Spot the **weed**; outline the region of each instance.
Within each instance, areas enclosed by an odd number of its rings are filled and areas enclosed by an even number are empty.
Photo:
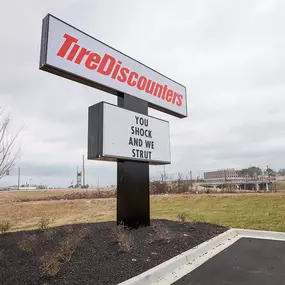
[[[76,248],[76,247],[70,239],[67,239],[61,243],[57,251],[56,251],[52,253],[47,253],[41,258],[41,262],[42,276],[55,276],[59,271],[62,265],[66,262],[70,261],[71,257],[74,252]]]
[[[187,216],[188,215],[184,212],[183,212],[177,215],[177,217],[178,221],[183,223],[186,222]]]
[[[169,230],[164,226],[162,222],[155,222],[152,227],[154,232],[155,238],[156,239],[160,241],[165,240],[169,240]]]
[[[46,217],[42,217],[38,223],[38,225],[37,223],[38,229],[43,230],[47,229],[49,225],[50,221],[50,219]]]
[[[129,252],[132,248],[134,245],[134,239],[132,235],[128,233],[127,232],[127,231],[123,225],[118,225],[117,227],[112,230],[113,235],[115,239],[119,246],[121,252]]]
[[[59,271],[61,267],[61,262],[60,264],[58,253],[53,253],[51,254],[47,253],[41,258],[41,262],[42,276],[55,276]]]
[[[80,241],[79,239],[75,240],[75,239],[68,238],[60,244],[60,246],[58,254],[58,258],[61,264],[71,260],[72,255],[75,251]]]
[[[71,260],[72,254],[73,254],[79,245],[82,240],[89,237],[90,236],[89,232],[87,228],[78,228],[80,229],[75,229],[72,233],[68,234],[67,238],[60,244],[59,253],[59,258],[61,263],[64,263]]]
[[[77,227],[69,226],[64,228],[67,234],[66,238],[61,242],[59,246],[55,252],[51,254],[47,254],[41,258],[42,268],[42,276],[55,276],[59,271],[62,265],[67,262],[70,261],[73,254],[79,245],[82,240],[90,237],[90,233],[87,227]]]
[[[5,234],[9,229],[10,231],[11,225],[10,221],[6,220],[7,221],[1,221],[0,224],[0,232],[1,234]]]

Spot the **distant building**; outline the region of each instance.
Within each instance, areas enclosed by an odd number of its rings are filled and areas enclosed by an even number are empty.
[[[207,182],[211,181],[214,182],[221,182],[230,181],[234,182],[235,181],[246,180],[246,178],[239,175],[238,171],[234,169],[227,169],[223,170],[219,170],[215,171],[207,172],[204,173],[204,181]]]
[[[275,177],[277,181],[285,181],[285,175],[276,175],[276,177]]]
[[[276,178],[273,176],[269,177],[264,175],[242,176],[240,170],[232,169],[223,169],[225,170],[220,170],[208,172],[204,172],[204,180],[202,184],[208,187],[215,187],[221,188],[226,186],[224,185],[230,185],[235,186],[237,190],[262,190],[266,189],[266,183],[272,184],[272,182]]]
[[[12,186],[8,188],[11,190],[21,190],[19,191],[24,190],[35,190],[38,188],[35,186],[20,186],[18,189],[18,186]]]

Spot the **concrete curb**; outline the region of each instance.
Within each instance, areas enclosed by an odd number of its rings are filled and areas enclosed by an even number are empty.
[[[218,249],[222,250],[226,244],[225,244],[227,240],[235,239],[237,235],[235,230],[228,230],[228,231],[193,248],[165,262],[139,275],[119,284],[120,285],[135,285],[150,284],[154,284],[163,279],[170,273],[172,273],[186,264],[197,264],[197,268],[199,261],[200,257],[206,255],[210,255],[212,249]]]
[[[143,285],[147,284],[149,285],[153,284],[158,285],[169,285],[181,278],[195,269],[214,256],[234,243],[239,239],[244,237],[265,239],[285,241],[285,233],[280,232],[262,231],[239,229],[230,229],[222,234],[207,241],[175,257],[143,273],[117,285]]]

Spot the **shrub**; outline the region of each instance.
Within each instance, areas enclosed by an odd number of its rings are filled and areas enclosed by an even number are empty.
[[[5,234],[6,232],[10,230],[11,226],[10,221],[6,220],[7,221],[1,221],[0,224],[0,232],[1,234]]]
[[[189,191],[189,182],[183,178],[183,174],[182,173],[178,173],[178,179],[176,180],[176,184],[173,190],[175,191],[173,192],[180,194],[180,193],[184,193]]]
[[[88,228],[84,227],[80,227],[78,228],[72,227],[72,229],[68,234],[66,239],[60,244],[59,253],[59,258],[62,263],[67,262],[65,261],[70,261],[72,255],[75,251],[76,249],[79,245],[81,241],[85,239],[90,238],[90,232]]]
[[[178,221],[184,223],[185,222],[187,218],[187,214],[184,212],[183,212],[177,215],[177,217]]]
[[[132,248],[134,245],[134,239],[132,235],[128,233],[124,226],[123,225],[119,225],[113,229],[113,235],[120,249],[120,251],[125,252],[129,252]]]
[[[67,239],[60,243],[59,248],[54,252],[45,254],[41,259],[42,276],[55,276],[59,271],[62,265],[63,264],[71,260],[72,255],[76,249],[77,245],[77,242],[75,245],[73,240],[68,237]]]
[[[88,228],[84,227],[78,227],[68,226],[64,228],[67,234],[65,239],[60,244],[56,251],[51,254],[45,254],[41,259],[42,276],[55,276],[59,271],[62,265],[63,264],[71,260],[72,255],[75,251],[79,245],[82,240],[90,237],[90,233]]]
[[[51,254],[47,253],[41,258],[41,262],[42,276],[55,276],[59,271],[61,266],[61,262],[60,264],[58,253],[53,253]]]
[[[35,250],[37,243],[37,239],[36,235],[32,235],[28,236],[29,235],[24,235],[22,239],[22,240],[19,241],[18,244],[21,249],[26,252],[33,252]]]
[[[80,241],[79,239],[72,238],[68,238],[60,244],[60,246],[58,254],[58,259],[60,263],[64,263],[71,260],[72,255],[75,251]]]
[[[42,217],[38,223],[37,225],[40,230],[44,230],[48,228],[50,221],[50,219],[46,217]]]
[[[156,181],[154,181],[150,183],[150,194],[154,195],[161,194],[165,194],[169,192],[169,188],[166,182]]]
[[[155,235],[155,238],[160,241],[163,240],[169,240],[169,230],[164,226],[162,222],[155,222],[152,227]]]

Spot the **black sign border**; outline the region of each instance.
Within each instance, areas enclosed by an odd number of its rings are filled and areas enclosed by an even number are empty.
[[[171,164],[171,155],[170,132],[170,122],[156,117],[147,115],[132,111],[104,101],[100,102],[89,107],[88,116],[88,160],[94,160],[116,162],[123,159],[124,160],[142,162],[147,162],[151,165],[164,165]],[[104,124],[104,104],[110,105],[114,107],[122,109],[126,111],[158,120],[168,123],[169,129],[169,142],[168,140],[170,156],[170,161],[149,160],[145,159],[135,158],[120,156],[113,156],[111,155],[103,156],[103,136],[104,130],[103,132]],[[91,141],[91,137],[95,131],[96,141]],[[94,112],[91,111],[91,107],[92,108],[96,109],[96,118],[94,118]]]
[[[183,115],[176,112],[160,106],[154,104],[147,101],[149,107],[176,117],[181,118],[185,118],[188,116],[187,97],[187,87],[153,69],[133,58],[123,53],[99,40],[95,38],[75,27],[50,14],[46,14],[48,15],[43,19],[42,24],[42,32],[41,43],[40,60],[39,69],[46,71],[65,78],[100,90],[118,96],[122,95],[121,91],[112,88],[80,76],[53,66],[46,63],[47,59],[48,36],[49,22],[50,17],[52,17],[76,30],[93,39],[108,47],[125,56],[133,60],[151,70],[157,73],[171,81],[185,88],[185,98],[184,98],[186,106],[186,115]],[[128,94],[131,96],[139,98],[130,94]]]

